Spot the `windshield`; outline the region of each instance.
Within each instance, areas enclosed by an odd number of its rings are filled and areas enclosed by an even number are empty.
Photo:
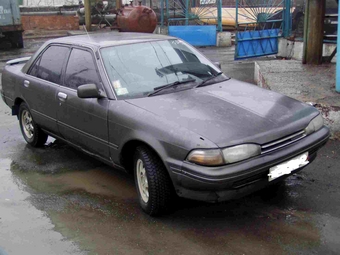
[[[167,89],[166,92],[173,92],[182,88],[192,87],[212,77],[216,76],[221,71],[196,50],[192,47],[180,40],[169,40],[149,42],[110,47],[101,49],[101,53],[105,67],[110,80],[118,99],[145,97],[159,88],[166,85],[175,83],[178,84],[171,89]],[[222,79],[227,77],[222,75]],[[215,79],[221,80],[221,77]]]

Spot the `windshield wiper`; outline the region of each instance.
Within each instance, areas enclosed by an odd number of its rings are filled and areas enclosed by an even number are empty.
[[[194,79],[190,79],[188,80],[176,81],[176,82],[164,85],[157,87],[154,88],[154,91],[148,94],[148,97],[151,96],[158,94],[159,92],[164,90],[168,88],[175,87],[181,84],[185,84],[187,83],[197,81]]]
[[[223,72],[218,72],[218,73],[210,77],[203,81],[199,84],[195,87],[197,88],[198,87],[201,87],[205,85],[208,81],[212,80],[217,77],[223,74]]]

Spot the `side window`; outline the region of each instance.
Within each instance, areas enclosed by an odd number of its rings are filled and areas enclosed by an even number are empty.
[[[63,66],[66,58],[69,51],[69,48],[61,46],[50,46],[39,58],[34,64],[31,69],[29,73],[30,75],[55,83],[60,84],[61,75]]]
[[[91,53],[87,51],[78,49],[73,49],[70,56],[67,66],[65,76],[65,85],[70,88],[77,89],[78,86],[86,84],[96,84],[99,88],[100,82],[96,69],[95,65],[94,60]]]

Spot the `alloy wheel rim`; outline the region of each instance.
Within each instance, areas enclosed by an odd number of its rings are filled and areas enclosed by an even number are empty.
[[[137,176],[137,180],[139,191],[141,195],[142,199],[145,203],[147,203],[149,199],[148,181],[147,177],[146,172],[143,161],[140,159],[138,159],[136,164]]]
[[[22,125],[25,136],[29,139],[31,139],[34,135],[34,131],[33,120],[31,114],[26,110],[24,110],[22,114]]]

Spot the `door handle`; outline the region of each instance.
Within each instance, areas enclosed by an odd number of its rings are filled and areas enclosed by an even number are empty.
[[[24,87],[28,88],[30,84],[31,83],[27,80],[24,80]]]
[[[67,94],[66,94],[62,92],[58,92],[58,96],[61,101],[65,101],[67,98]]]

